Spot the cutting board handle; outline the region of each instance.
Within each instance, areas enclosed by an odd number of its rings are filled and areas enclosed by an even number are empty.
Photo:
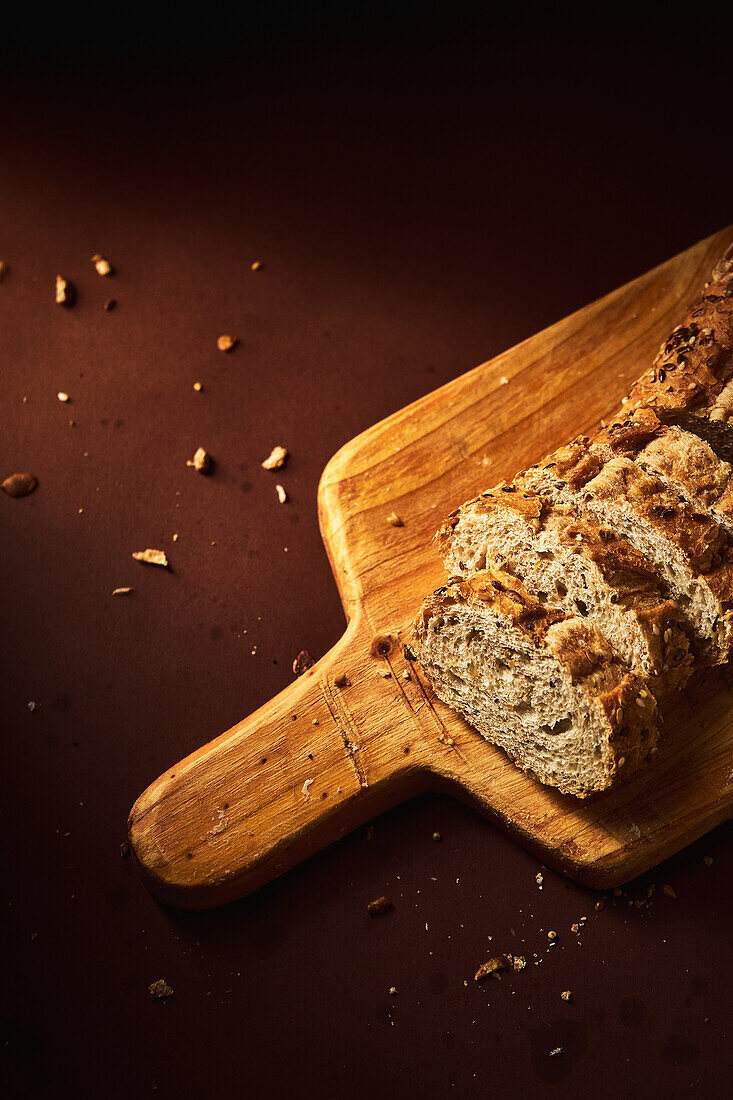
[[[139,797],[129,816],[129,834],[133,852],[151,891],[164,903],[186,908],[205,908],[249,893],[355,827],[428,785],[428,775],[406,756],[396,762],[390,735],[399,724],[390,721],[386,704],[381,714],[375,708],[375,680],[385,685],[385,702],[395,697],[379,674],[387,661],[356,617],[340,641],[314,666],[255,713],[163,774]],[[375,752],[362,743],[362,735],[373,737],[383,723],[382,747]]]

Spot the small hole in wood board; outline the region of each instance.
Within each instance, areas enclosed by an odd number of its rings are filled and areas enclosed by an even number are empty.
[[[260,764],[263,765],[267,763],[267,758],[266,756],[261,759]]]

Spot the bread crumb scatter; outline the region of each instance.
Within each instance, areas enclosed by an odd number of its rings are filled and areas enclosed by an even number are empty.
[[[57,394],[57,398],[59,402],[64,403],[68,403],[70,400],[69,394],[63,391],[59,391]]]
[[[236,345],[237,339],[227,334],[222,334],[217,339],[217,348],[223,352],[230,352]]]
[[[98,253],[92,257],[92,261],[98,274],[101,276],[110,276],[115,272],[109,261],[100,254]]]
[[[295,676],[300,676],[314,665],[315,661],[308,651],[304,649],[298,653],[293,662],[292,668]]]
[[[145,563],[166,567],[168,566],[168,561],[165,553],[161,550],[147,548],[143,551],[132,553],[133,559]]]
[[[148,995],[151,999],[160,1000],[169,998],[174,995],[174,991],[168,983],[163,979],[158,979],[150,984],[148,988]]]
[[[37,486],[38,482],[34,475],[27,472],[12,474],[3,480],[0,487],[7,495],[13,498],[21,498],[26,496],[33,492]]]
[[[68,308],[74,304],[75,298],[75,289],[72,283],[60,275],[57,274],[55,284],[55,303]]]
[[[280,445],[276,445],[272,450],[270,454],[261,464],[262,468],[268,470],[273,470],[283,468],[289,456],[287,449]]]
[[[526,968],[527,964],[527,959],[523,956],[513,956],[512,964],[515,971],[520,971]]]
[[[187,466],[193,467],[196,471],[202,474],[209,472],[211,465],[211,456],[203,447],[199,447],[196,451],[192,460],[187,460]]]
[[[386,518],[388,523],[395,527],[404,527],[404,522],[401,518],[397,513],[393,511]]]
[[[664,895],[672,900],[676,900],[677,896],[676,892],[672,886],[668,883],[664,883],[661,888]]]
[[[286,491],[280,483],[275,486],[279,501],[282,505],[288,501],[288,496]]]
[[[379,915],[393,908],[393,904],[391,900],[385,896],[382,896],[372,901],[367,904],[367,910],[370,915],[374,916]]]
[[[123,596],[131,594],[133,591],[133,587],[118,587],[113,590],[112,595],[115,596]]]
[[[474,976],[474,981],[479,981],[493,974],[498,974],[498,972],[507,969],[508,963],[505,955],[500,955],[490,959],[479,967]]]

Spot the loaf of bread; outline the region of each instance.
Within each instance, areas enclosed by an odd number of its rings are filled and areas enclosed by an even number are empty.
[[[435,538],[451,580],[425,601],[412,628],[418,659],[436,694],[540,781],[580,796],[604,790],[655,751],[658,721],[656,702],[683,688],[695,664],[719,664],[728,659],[733,643],[733,312],[733,248],[731,244],[685,319],[663,344],[653,364],[630,389],[615,417],[590,438],[581,436],[507,482],[485,492],[452,513]]]
[[[542,781],[581,798],[607,788],[622,770],[629,773],[654,752],[658,738],[657,704],[644,681],[626,670],[600,632],[584,620],[541,605],[514,577],[489,569],[449,583],[425,601],[413,630],[421,664],[439,697],[463,715],[486,739],[504,749],[516,764]]]

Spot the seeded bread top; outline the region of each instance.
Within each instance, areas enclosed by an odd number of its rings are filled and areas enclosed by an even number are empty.
[[[733,374],[733,243],[714,268],[709,281],[681,324],[677,326],[661,347],[651,369],[645,372],[633,385],[616,418],[622,417],[625,409],[647,406],[663,409],[692,409],[710,406]]]

